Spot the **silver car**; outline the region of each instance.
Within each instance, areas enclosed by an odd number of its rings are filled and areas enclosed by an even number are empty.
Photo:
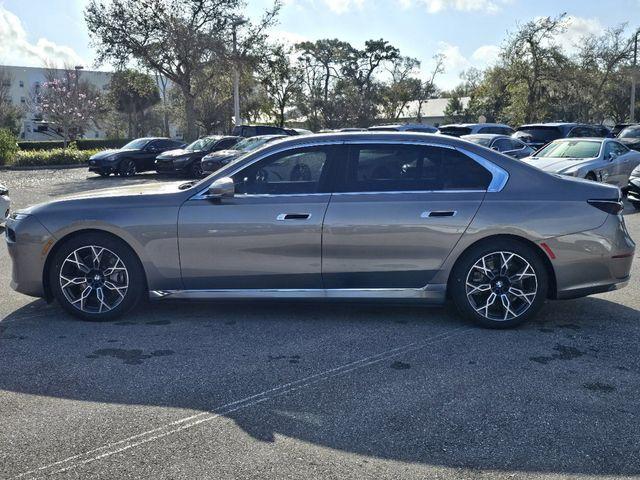
[[[631,173],[640,163],[640,153],[629,149],[616,139],[584,138],[557,139],[541,149],[532,156],[524,159],[525,162],[546,171],[615,185],[621,188],[627,187]]]
[[[10,204],[9,191],[4,185],[0,184],[0,225],[4,224],[6,220],[9,215],[10,209]]]
[[[367,132],[294,137],[279,140],[246,154],[200,182],[135,186],[82,193],[14,213],[8,222],[6,238],[13,264],[12,287],[23,294],[57,300],[68,312],[88,320],[110,320],[128,311],[145,296],[157,301],[176,299],[236,299],[265,298],[412,301],[441,305],[449,297],[463,315],[487,327],[510,327],[533,317],[548,298],[573,298],[623,287],[628,282],[635,246],[625,229],[619,188],[552,175],[488,149],[452,137],[415,133],[375,133]]]

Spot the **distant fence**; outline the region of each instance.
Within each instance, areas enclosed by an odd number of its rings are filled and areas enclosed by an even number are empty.
[[[74,141],[79,150],[109,149],[115,149],[120,148],[132,140],[130,139],[81,139]],[[25,151],[38,150],[49,150],[64,147],[64,141],[53,140],[55,141],[22,141],[17,143],[20,149]]]

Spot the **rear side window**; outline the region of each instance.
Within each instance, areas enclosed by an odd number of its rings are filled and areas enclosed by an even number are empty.
[[[556,127],[551,127],[542,126],[538,127],[524,127],[517,130],[514,135],[517,138],[528,143],[547,143],[562,137],[562,133],[560,129]]]
[[[452,127],[446,127],[440,128],[440,133],[447,135],[459,137],[465,135],[471,134],[473,129],[466,127],[450,126]]]
[[[464,190],[485,190],[491,181],[491,174],[475,161],[454,149],[429,146],[407,145],[355,145],[351,147],[346,180],[342,190],[348,192],[423,191]]]
[[[218,150],[227,149],[235,145],[238,141],[237,139],[233,138],[224,138],[217,142],[217,143],[214,148]]]

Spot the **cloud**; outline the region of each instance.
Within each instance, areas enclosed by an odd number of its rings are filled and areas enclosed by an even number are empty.
[[[279,43],[281,43],[287,46],[293,46],[299,43],[310,40],[309,37],[296,33],[288,31],[280,30],[274,30],[269,35],[270,40]]]
[[[565,31],[556,37],[567,50],[575,49],[574,48],[585,36],[602,34],[605,29],[598,19],[595,18],[591,19],[570,15],[565,18]]]
[[[71,47],[57,44],[45,38],[40,38],[34,43],[30,42],[25,29],[21,21],[17,16],[0,5],[0,63],[30,66],[41,66],[45,64],[72,65],[84,64],[83,60]]]
[[[474,12],[495,13],[501,10],[507,4],[511,3],[511,0],[398,0],[402,8],[407,8],[415,4],[424,4],[428,13],[434,14],[442,12],[446,10],[453,10],[467,12]]]
[[[459,46],[450,44],[446,42],[438,42],[438,53],[444,55],[444,67],[446,72],[462,70],[472,65],[467,58],[461,53]]]
[[[354,8],[361,9],[364,4],[364,0],[322,0],[330,10],[335,13],[340,14],[346,13]]]
[[[496,45],[483,45],[476,49],[473,53],[471,57],[477,65],[475,66],[486,66],[494,64],[498,60],[500,53],[500,47]]]

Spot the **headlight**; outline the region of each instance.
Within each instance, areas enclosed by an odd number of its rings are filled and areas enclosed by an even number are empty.
[[[13,212],[10,216],[11,219],[15,221],[19,221],[24,219],[28,217],[30,215],[18,212]]]

